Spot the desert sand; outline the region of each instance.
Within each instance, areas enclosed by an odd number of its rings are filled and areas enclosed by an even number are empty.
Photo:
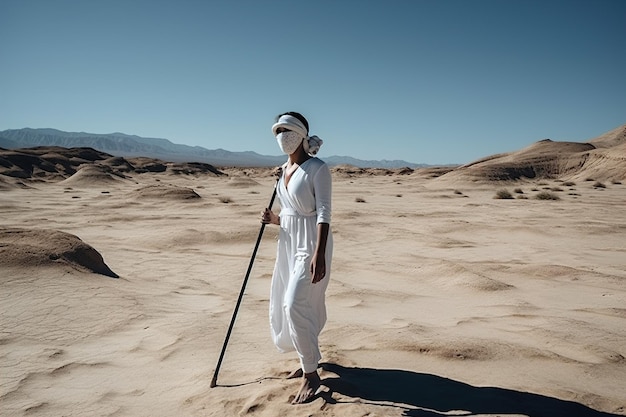
[[[518,153],[492,157],[464,167],[392,170],[333,167],[333,228],[335,248],[327,300],[329,320],[321,336],[323,389],[311,403],[295,406],[289,403],[300,382],[283,378],[299,365],[294,354],[278,354],[269,337],[268,298],[277,234],[275,225],[265,230],[215,389],[209,386],[241,285],[260,229],[260,212],[268,203],[275,182],[269,169],[218,168],[115,158],[93,163],[72,151],[46,150],[49,165],[32,166],[27,174],[0,175],[0,415],[7,416],[437,416],[445,415],[559,417],[626,416],[626,158],[622,129],[616,136],[603,137],[592,147],[539,142]],[[547,155],[558,155],[559,164],[545,163]],[[558,199],[537,199],[541,193]],[[535,178],[523,177],[536,168]]]

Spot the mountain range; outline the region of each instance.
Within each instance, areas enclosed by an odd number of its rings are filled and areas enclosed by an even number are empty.
[[[128,157],[147,157],[176,162],[200,162],[218,166],[258,167],[277,166],[285,162],[285,156],[278,156],[262,155],[251,151],[243,152],[233,152],[222,149],[211,150],[198,146],[191,146],[174,143],[166,139],[156,138],[147,138],[122,133],[100,134],[77,132],[67,132],[49,128],[41,129],[24,128],[0,131],[0,148],[13,149],[43,146],[58,146],[68,148],[89,147],[115,156]],[[400,160],[362,160],[346,156],[330,156],[322,158],[329,166],[348,165],[363,168],[399,168],[406,167],[415,168],[429,166],[425,164],[418,164]]]

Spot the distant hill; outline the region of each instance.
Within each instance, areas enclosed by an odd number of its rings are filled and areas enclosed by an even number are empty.
[[[166,139],[156,138],[146,138],[122,133],[98,134],[79,132],[66,132],[54,129],[40,129],[25,128],[0,131],[0,147],[7,149],[13,149],[43,146],[56,146],[68,148],[89,147],[115,156],[128,157],[147,157],[176,162],[198,162],[207,163],[217,166],[232,166],[261,167],[276,166],[282,164],[285,160],[285,156],[273,156],[263,155],[253,152],[233,152],[222,149],[211,150],[201,147],[176,144]],[[342,165],[350,165],[362,168],[396,168],[407,167],[414,168],[428,166],[424,164],[417,164],[399,160],[387,161],[361,160],[345,156],[330,156],[322,158],[331,166]]]
[[[610,180],[620,182],[626,180],[626,124],[587,142],[580,142],[554,141],[547,139],[536,142],[518,151],[489,156],[459,167],[439,177],[442,180],[503,181],[538,179],[584,180],[588,179],[603,180]]]

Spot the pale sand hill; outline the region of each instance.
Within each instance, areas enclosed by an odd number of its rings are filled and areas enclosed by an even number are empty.
[[[501,200],[492,198],[502,184],[445,182],[440,170],[347,172],[345,168],[334,171],[334,216],[335,254],[328,296],[329,321],[322,335],[324,393],[308,405],[294,406],[288,404],[298,382],[281,378],[297,366],[294,355],[277,353],[270,340],[267,321],[268,294],[275,249],[276,228],[267,227],[216,387],[208,387],[260,226],[259,214],[268,203],[274,181],[269,170],[225,169],[229,176],[178,174],[166,169],[162,172],[128,173],[112,182],[108,175],[79,176],[76,186],[64,181],[2,179],[7,186],[0,193],[0,230],[20,229],[47,262],[24,262],[32,253],[4,238],[0,247],[20,259],[19,263],[0,256],[0,351],[1,365],[0,408],[6,416],[435,416],[439,415],[514,416],[626,416],[626,348],[626,185],[607,182],[604,189],[584,180],[568,186],[554,180],[508,184],[511,193],[518,186],[528,199]],[[66,261],[56,256],[60,246],[55,236],[96,249],[117,279],[86,271],[83,258]],[[560,201],[540,201],[532,198],[545,187],[559,188]]]
[[[615,146],[622,145],[626,142],[626,124],[610,131],[590,141],[593,145],[599,148],[610,148]]]
[[[586,143],[572,142],[555,142],[547,139],[534,143],[523,149],[514,152],[490,156],[457,168],[441,177],[447,180],[481,182],[542,179],[583,180],[590,178],[601,181],[626,181],[626,124]]]

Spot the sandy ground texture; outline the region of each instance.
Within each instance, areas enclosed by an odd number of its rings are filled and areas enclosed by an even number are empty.
[[[502,170],[504,156],[499,156],[496,169],[481,179],[474,169],[486,170],[483,162],[455,169],[367,170],[345,167],[333,168],[335,258],[327,298],[329,320],[322,334],[322,392],[307,405],[289,404],[300,382],[284,378],[299,365],[294,354],[279,354],[270,341],[267,308],[277,233],[275,225],[266,228],[215,388],[209,386],[260,227],[260,214],[271,196],[274,179],[265,169],[214,169],[176,165],[165,169],[119,170],[124,161],[95,164],[78,163],[32,170],[30,178],[0,174],[0,414],[4,416],[466,416],[626,416],[626,156],[619,141],[608,146],[618,150],[574,149],[574,153],[604,152],[586,173],[562,163],[562,175],[505,182],[499,176],[519,172],[523,154],[552,144],[541,142],[523,151],[512,170]]]

